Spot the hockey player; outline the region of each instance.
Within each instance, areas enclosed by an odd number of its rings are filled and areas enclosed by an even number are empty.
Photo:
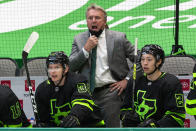
[[[14,93],[8,86],[0,85],[0,118],[0,127],[11,127],[15,128],[18,127],[27,127],[31,128],[32,126],[28,121],[24,112],[17,97]]]
[[[184,123],[185,116],[184,101],[182,86],[180,82],[177,77],[168,73],[161,72],[160,69],[164,62],[164,56],[165,58],[164,52],[160,46],[155,44],[150,44],[143,47],[141,51],[140,59],[143,70],[144,73],[137,74],[135,83],[134,96],[134,103],[132,102],[133,80],[130,79],[127,86],[125,99],[124,100],[124,104],[121,109],[121,115],[122,125],[125,127],[183,127]],[[134,109],[132,109],[133,105],[134,104]]]
[[[52,52],[47,58],[46,62],[48,73],[49,78],[38,86],[36,90],[35,97],[36,101],[41,124],[40,125],[47,127],[87,127],[104,126],[104,122],[97,113],[99,113],[98,107],[94,103],[89,92],[89,88],[87,83],[87,79],[84,76],[70,72],[69,71],[69,60],[67,56],[62,50],[58,52]]]
[[[191,115],[195,115],[195,119],[196,117],[196,64],[193,71],[193,79],[191,83],[190,91],[187,97],[185,107],[187,113]]]

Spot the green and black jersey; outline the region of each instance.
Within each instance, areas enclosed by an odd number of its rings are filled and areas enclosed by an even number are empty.
[[[190,91],[187,97],[185,107],[187,113],[191,115],[196,115],[196,65],[195,65],[193,73],[193,79],[191,83]]]
[[[19,127],[31,127],[33,126],[29,123],[23,110],[21,107],[21,106],[17,97],[14,93],[8,86],[4,86],[0,85],[0,118],[0,127],[14,127],[12,128]]]
[[[52,127],[58,127],[61,119],[69,114],[76,116],[79,119],[81,127],[83,127],[102,126],[104,123],[101,118],[99,109],[94,103],[90,94],[89,88],[88,85],[87,80],[84,76],[70,72],[68,72],[66,76],[66,79],[63,87],[56,87],[53,82],[49,79],[43,82],[37,87],[35,95],[35,99],[37,104],[38,112],[40,119],[41,122]]]
[[[134,92],[134,107],[136,112],[139,116],[141,122],[145,120],[145,119],[149,119],[151,118],[156,120],[158,124],[162,127],[183,127],[184,125],[185,113],[184,102],[184,98],[182,88],[182,86],[180,82],[176,76],[166,73],[162,73],[162,74],[158,79],[154,81],[150,81],[147,79],[145,74],[143,74],[137,75],[135,91]],[[129,80],[126,91],[126,94],[123,106],[122,105],[121,111],[128,110],[132,110],[132,87],[133,85],[132,80]]]

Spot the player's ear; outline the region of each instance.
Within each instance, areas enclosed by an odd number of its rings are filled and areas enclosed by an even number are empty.
[[[66,65],[64,73],[66,74],[69,70],[69,66],[67,65]]]
[[[162,59],[158,59],[160,60],[156,62],[156,67],[160,67],[158,66],[162,63]]]

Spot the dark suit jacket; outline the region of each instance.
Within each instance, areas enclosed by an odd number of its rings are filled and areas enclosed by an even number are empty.
[[[109,29],[105,29],[106,41],[106,42],[108,57],[109,68],[111,72],[113,78],[118,81],[124,79],[125,79],[126,76],[130,77],[131,73],[129,73],[129,69],[130,70],[128,66],[127,59],[128,57],[133,63],[134,59],[134,47],[127,39],[125,34],[120,32],[108,30]],[[69,58],[70,60],[70,67],[71,71],[78,72],[84,75],[88,78],[89,78],[90,74],[90,64],[91,66],[90,56],[87,60],[87,57],[86,59],[82,50],[82,49],[87,41],[89,36],[89,31],[87,31],[82,33],[81,33],[76,36],[75,35],[74,41],[72,47],[72,51]]]

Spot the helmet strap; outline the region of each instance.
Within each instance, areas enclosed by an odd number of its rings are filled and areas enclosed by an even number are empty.
[[[159,69],[160,69],[159,66],[161,65],[158,65],[158,68],[156,65],[159,60],[160,62],[160,58],[158,61],[156,58],[156,61],[154,65],[155,67],[155,69],[150,73],[147,75],[151,75]]]
[[[146,75],[151,75],[158,69],[155,64],[155,69],[150,73]]]
[[[55,86],[59,86],[59,85],[62,81],[65,76],[64,71],[66,70],[64,69],[63,68],[63,73],[61,78],[57,85]]]

